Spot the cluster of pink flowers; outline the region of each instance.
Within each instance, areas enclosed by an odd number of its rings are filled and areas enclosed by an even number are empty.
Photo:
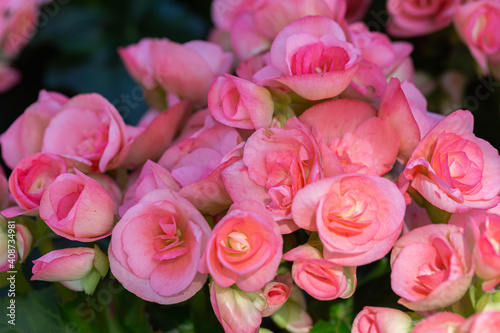
[[[29,107],[0,138],[4,162],[13,170],[8,179],[0,176],[2,215],[10,219],[19,215],[39,216],[57,236],[85,243],[111,236],[107,256],[97,246],[60,249],[45,254],[34,262],[32,280],[60,281],[70,289],[92,293],[100,279],[110,271],[127,290],[148,301],[171,305],[192,298],[209,280],[210,296],[215,313],[226,332],[256,332],[264,317],[271,316],[278,325],[292,332],[307,332],[312,325],[302,290],[319,301],[352,297],[357,285],[356,267],[372,263],[390,254],[392,290],[401,298],[400,303],[420,316],[415,326],[416,317],[394,309],[367,307],[355,318],[352,332],[427,332],[433,329],[478,332],[500,318],[499,305],[491,300],[500,281],[500,156],[495,148],[473,134],[473,115],[464,109],[445,116],[428,112],[426,100],[412,82],[414,73],[409,42],[392,42],[385,34],[370,31],[358,20],[363,10],[371,1],[316,0],[213,1],[214,30],[209,41],[193,41],[181,45],[166,39],[145,39],[118,51],[131,76],[143,87],[144,96],[152,108],[136,126],[126,125],[115,107],[98,94],[83,94],[70,98],[55,92],[40,91],[39,100]],[[33,243],[28,227],[17,222],[18,260],[24,261]],[[429,1],[451,21],[450,8],[459,7],[460,1]],[[389,1],[390,7],[408,10],[425,2]],[[477,313],[452,313],[467,297]],[[478,30],[457,19],[457,24],[477,37]],[[392,31],[402,31],[403,18],[393,21]],[[7,239],[5,220],[0,221],[0,237]],[[469,298],[469,290],[474,287],[482,299]],[[298,243],[296,235],[307,235],[308,241]],[[472,5],[486,3],[494,7],[496,1],[476,1]],[[0,267],[8,270],[7,254]]]
[[[500,1],[496,0],[435,0],[425,1],[403,0],[387,0],[387,9],[390,15],[389,23],[387,29],[392,36],[401,37],[412,37],[425,35],[442,29],[453,23],[456,31],[461,39],[465,43],[484,74],[490,73],[500,80]]]
[[[15,58],[28,42],[35,32],[38,22],[38,18],[41,6],[52,0],[5,0],[0,2],[0,93],[4,92],[8,90],[19,82],[21,78],[21,73],[10,65],[11,61]]]

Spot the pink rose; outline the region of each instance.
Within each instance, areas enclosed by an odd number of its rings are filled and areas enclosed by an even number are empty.
[[[46,189],[41,199],[39,211],[40,211],[40,216],[55,233],[70,240],[76,240],[86,242],[93,241],[110,235],[114,222],[114,215],[115,207],[112,198],[106,189],[95,180],[75,169],[76,174],[64,173],[58,176]]]
[[[198,269],[203,273],[210,273],[215,282],[222,287],[229,287],[235,283],[242,290],[246,292],[254,292],[264,287],[266,283],[273,279],[278,268],[282,255],[283,240],[279,228],[262,205],[254,201],[247,200],[234,204],[225,216],[215,226],[210,236]]]
[[[1,135],[0,140],[2,147],[2,156],[6,164],[12,169],[24,158],[34,153],[42,151],[42,144],[45,130],[52,118],[60,111],[62,107],[68,100],[68,98],[58,93],[42,90],[39,94],[38,100],[25,110],[23,114],[15,120],[15,122]]]
[[[331,261],[323,258],[322,252],[311,246],[306,244],[297,247],[289,251],[283,255],[283,259],[293,261],[292,272],[293,279],[298,286],[316,299],[323,300],[332,300],[340,297],[345,299],[351,297],[355,290],[357,281],[356,276],[356,267],[340,266],[335,264]]]
[[[78,157],[91,162],[93,170],[105,171],[119,166],[125,157],[121,152],[128,142],[125,124],[115,107],[98,94],[83,94],[74,97],[64,104],[60,112],[53,117],[46,129],[43,139],[42,151]]]
[[[432,224],[415,229],[404,235],[395,243],[391,256],[391,283],[393,291],[401,297],[399,303],[415,311],[430,311],[444,308],[460,300],[467,291],[474,275],[474,264],[469,244],[460,229],[454,225],[442,224]]]
[[[396,133],[386,121],[376,117],[376,109],[363,101],[346,99],[337,99],[316,104],[304,112],[299,119],[311,127],[316,127],[328,149],[322,151],[323,155],[328,154],[334,154],[339,160],[345,172],[350,173],[361,173],[375,175],[382,175],[390,171],[395,162],[399,146],[399,140]]]
[[[427,333],[431,332],[436,333],[440,333],[457,332],[459,327],[466,321],[464,317],[455,313],[447,312],[439,312],[426,318],[417,323],[411,333]]]
[[[57,155],[49,153],[35,153],[20,161],[13,170],[9,178],[9,189],[15,201],[23,210],[28,211],[36,209],[40,206],[41,199],[46,189],[59,175],[67,172],[67,168],[65,160],[61,157]]]
[[[385,256],[391,249],[394,243],[401,232],[406,205],[403,196],[395,184],[385,178],[358,174],[344,174],[327,178],[308,185],[299,191],[295,197],[292,205],[293,219],[298,226],[306,230],[317,231],[323,246],[323,257],[338,265],[349,266],[357,266],[371,263]]]
[[[437,31],[449,25],[457,8],[463,0],[433,0],[424,2],[409,0],[387,0],[387,8],[391,16],[387,29],[390,34],[397,37],[412,37],[424,35]]]
[[[390,308],[365,306],[362,311],[358,313],[354,320],[351,332],[354,333],[387,333],[391,332],[406,333],[412,332],[412,318],[402,311]]]
[[[157,189],[148,193],[136,204],[128,210],[114,228],[108,252],[111,270],[113,274],[129,291],[146,300],[163,304],[171,304],[181,302],[190,298],[205,284],[208,275],[199,273],[197,269],[202,253],[211,231],[205,219],[191,203],[169,189]]]
[[[323,177],[323,172],[321,166],[321,158],[317,143],[309,129],[296,118],[290,118],[283,128],[260,129],[251,135],[244,146],[243,159],[235,163],[222,171],[222,177],[228,193],[232,200],[236,202],[248,199],[258,201],[265,205],[267,209],[280,226],[282,233],[290,233],[298,229],[291,219],[291,207],[294,196],[302,187]],[[342,171],[339,161],[336,166],[332,160],[331,167],[339,173]]]
[[[410,181],[410,186],[417,191],[428,201],[433,205],[448,212],[464,212],[472,208],[487,209],[497,205],[500,199],[498,195],[500,191],[500,158],[496,149],[491,146],[487,141],[477,138],[473,133],[473,115],[468,111],[459,110],[449,115],[432,128],[419,143],[410,158],[404,172],[405,177]]]
[[[53,282],[60,282],[68,288],[75,291],[83,291],[87,294],[93,293],[100,279],[107,275],[109,268],[108,257],[95,245],[93,249],[81,247],[75,248],[70,248],[52,251],[41,257],[33,261],[34,265],[32,269],[33,275],[31,280],[37,280]]]
[[[500,36],[497,31],[500,31],[500,2],[493,0],[483,0],[479,1],[467,2],[458,7],[455,13],[454,20],[456,30],[461,38],[467,46],[484,73],[488,73],[488,65],[495,67],[500,65]]]
[[[311,100],[319,100],[334,97],[340,94],[350,83],[355,74],[362,57],[358,50],[350,43],[346,41],[346,36],[340,25],[334,21],[324,16],[307,16],[292,22],[282,29],[273,41],[270,52],[270,61],[272,66],[279,74],[261,82],[268,84],[281,84],[287,87],[302,97]]]
[[[265,128],[270,126],[274,110],[274,104],[270,92],[265,88],[254,83],[226,73],[224,76],[220,76],[214,80],[208,94],[208,108],[214,119],[221,123],[232,127],[246,129],[252,129]]]
[[[217,76],[229,71],[232,63],[232,55],[223,51],[220,46],[213,43],[202,41],[193,41],[183,44],[176,43],[167,39],[158,39],[144,38],[139,43],[118,49],[119,53],[127,69],[138,83],[144,86],[145,90],[154,92],[158,87],[165,92],[176,94],[182,99],[187,99],[198,105],[206,105],[207,93],[212,82]],[[165,58],[165,54],[170,55]]]

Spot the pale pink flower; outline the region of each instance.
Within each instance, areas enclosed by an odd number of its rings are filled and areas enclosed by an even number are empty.
[[[242,159],[222,171],[222,178],[228,193],[233,201],[237,202],[248,199],[258,201],[265,205],[267,209],[280,226],[282,233],[291,233],[299,228],[292,222],[291,213],[292,202],[295,195],[302,187],[323,177],[320,152],[317,144],[310,130],[296,118],[290,118],[285,124],[284,128],[278,128],[260,129],[251,135],[244,147]],[[341,174],[342,168],[338,161],[333,160],[329,167]]]
[[[327,154],[334,154],[339,160],[345,172],[350,173],[361,173],[375,175],[382,175],[388,172],[395,162],[399,146],[399,139],[392,127],[385,121],[376,117],[377,110],[363,101],[347,99],[337,99],[317,104],[306,110],[299,119],[310,127],[317,129],[328,149],[322,149],[323,156]]]
[[[51,120],[44,133],[42,151],[80,158],[92,162],[92,169],[102,172],[120,166],[126,156],[121,153],[129,141],[124,121],[114,106],[101,96],[97,94],[81,94],[70,99]]]
[[[111,270],[113,274],[123,286],[131,292],[146,300],[162,304],[171,304],[181,302],[190,298],[203,287],[207,278],[207,274],[198,273],[198,263],[211,231],[207,222],[191,203],[169,189],[156,189],[143,196],[139,202],[126,211],[121,219],[114,228],[108,252]]]
[[[86,242],[96,240],[110,235],[113,227],[115,206],[112,197],[104,187],[95,180],[75,169],[76,174],[69,173],[65,173],[58,175],[46,189],[41,199],[39,208],[40,216],[55,233],[70,240],[76,240]]]
[[[468,1],[458,7],[455,13],[454,18],[455,28],[461,38],[467,46],[484,73],[488,73],[488,65],[495,67],[500,65],[500,36],[498,32],[500,29],[500,2],[493,0],[483,0],[479,1]]]
[[[138,43],[119,49],[118,51],[127,69],[133,78],[144,87],[147,93],[157,93],[158,88],[163,91],[163,97],[167,93],[172,93],[197,105],[206,105],[207,93],[212,82],[217,76],[229,71],[232,64],[232,55],[223,51],[221,47],[213,43],[196,40],[181,44],[165,39],[144,38]]]
[[[418,144],[410,158],[404,172],[405,177],[410,181],[410,186],[417,191],[428,201],[433,205],[448,212],[464,212],[473,208],[484,209],[491,208],[497,205],[500,199],[498,195],[500,191],[500,158],[496,149],[491,146],[487,141],[477,138],[473,133],[473,115],[468,111],[459,110],[449,115],[432,128]]]
[[[387,29],[390,34],[397,37],[412,37],[424,35],[437,31],[447,26],[451,23],[454,13],[463,0],[438,0],[424,1],[402,0],[387,0],[387,8],[391,16]]]
[[[357,70],[362,57],[358,50],[350,43],[346,41],[345,33],[339,24],[333,20],[323,16],[307,16],[292,22],[282,29],[273,41],[270,52],[270,62],[277,74],[275,75],[270,74],[269,78],[260,82],[267,84],[282,84],[302,97],[311,100],[319,100],[337,96],[349,85]]]
[[[338,265],[355,266],[367,264],[380,259],[388,253],[401,232],[406,205],[403,196],[395,184],[385,178],[358,174],[344,174],[320,180],[306,186],[298,192],[293,201],[292,210],[294,222],[301,228],[312,231],[317,231],[323,246],[323,257]]]
[[[210,236],[198,269],[203,273],[209,273],[218,285],[225,288],[235,284],[242,290],[246,292],[255,292],[262,288],[275,277],[282,255],[283,241],[278,226],[273,220],[263,205],[253,201],[247,200],[234,204],[226,215],[215,226]]]
[[[0,140],[2,147],[2,157],[6,164],[12,169],[24,158],[34,153],[42,151],[42,144],[45,131],[51,120],[61,109],[64,104],[68,101],[68,97],[55,92],[49,92],[42,90],[39,94],[38,100],[26,109],[22,115],[18,117],[10,127],[1,135]]]
[[[324,259],[322,253],[312,246],[305,244],[292,249],[283,255],[283,259],[293,262],[292,271],[292,275],[295,282],[299,287],[315,298],[321,300],[332,300],[338,298],[349,298],[355,291],[357,281],[356,276],[356,267],[342,266],[337,265],[328,259]]]
[[[59,282],[68,288],[75,291],[85,291],[88,295],[93,293],[100,279],[107,275],[109,268],[108,257],[96,246],[93,248],[86,248],[82,247],[57,250],[52,251],[33,261],[34,265],[32,269],[33,275],[30,280],[37,280],[53,282]]]
[[[354,333],[387,333],[391,332],[406,333],[412,332],[412,318],[402,311],[390,308],[365,306],[362,311],[358,313],[354,320],[351,332]]]
[[[460,300],[467,291],[474,275],[474,262],[470,250],[470,246],[460,228],[453,225],[443,224],[432,224],[415,229],[404,235],[395,243],[391,256],[391,283],[393,291],[401,297],[399,303],[414,311],[430,311],[444,308]]]
[[[417,323],[411,333],[427,333],[431,332],[436,333],[442,333],[457,332],[459,327],[466,321],[465,318],[458,314],[449,312],[438,312],[424,319]]]
[[[270,126],[274,110],[274,104],[270,92],[265,88],[254,83],[232,75],[227,74],[220,76],[214,80],[208,94],[208,108],[214,119],[225,125],[237,128],[248,129],[252,129],[265,128]]]

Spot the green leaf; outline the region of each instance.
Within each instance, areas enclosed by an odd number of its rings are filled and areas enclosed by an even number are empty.
[[[43,327],[43,332],[49,332],[54,333],[65,332],[66,323],[64,322],[60,308],[55,298],[55,291],[52,285],[51,287],[38,291],[34,291],[22,296],[18,295],[11,298],[4,298],[0,299],[0,308],[5,312],[7,307],[11,304],[11,300],[15,300],[15,326],[8,323],[11,318],[4,320],[4,317],[0,322],[0,332],[11,333],[41,332]]]
[[[309,333],[329,333],[334,332],[334,324],[333,326],[330,322],[322,321],[324,320],[319,320],[311,329]]]

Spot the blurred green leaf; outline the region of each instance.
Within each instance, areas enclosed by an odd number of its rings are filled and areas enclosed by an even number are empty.
[[[0,298],[0,308],[4,310],[3,318],[0,322],[0,332],[5,333],[15,333],[40,332],[55,333],[64,332],[64,328],[65,324],[63,320],[60,308],[55,298],[55,291],[52,286],[39,291],[34,291],[22,296],[17,295],[13,298]],[[10,299],[15,299],[15,326],[8,324],[7,320],[11,318],[5,319],[5,312],[10,303]]]

